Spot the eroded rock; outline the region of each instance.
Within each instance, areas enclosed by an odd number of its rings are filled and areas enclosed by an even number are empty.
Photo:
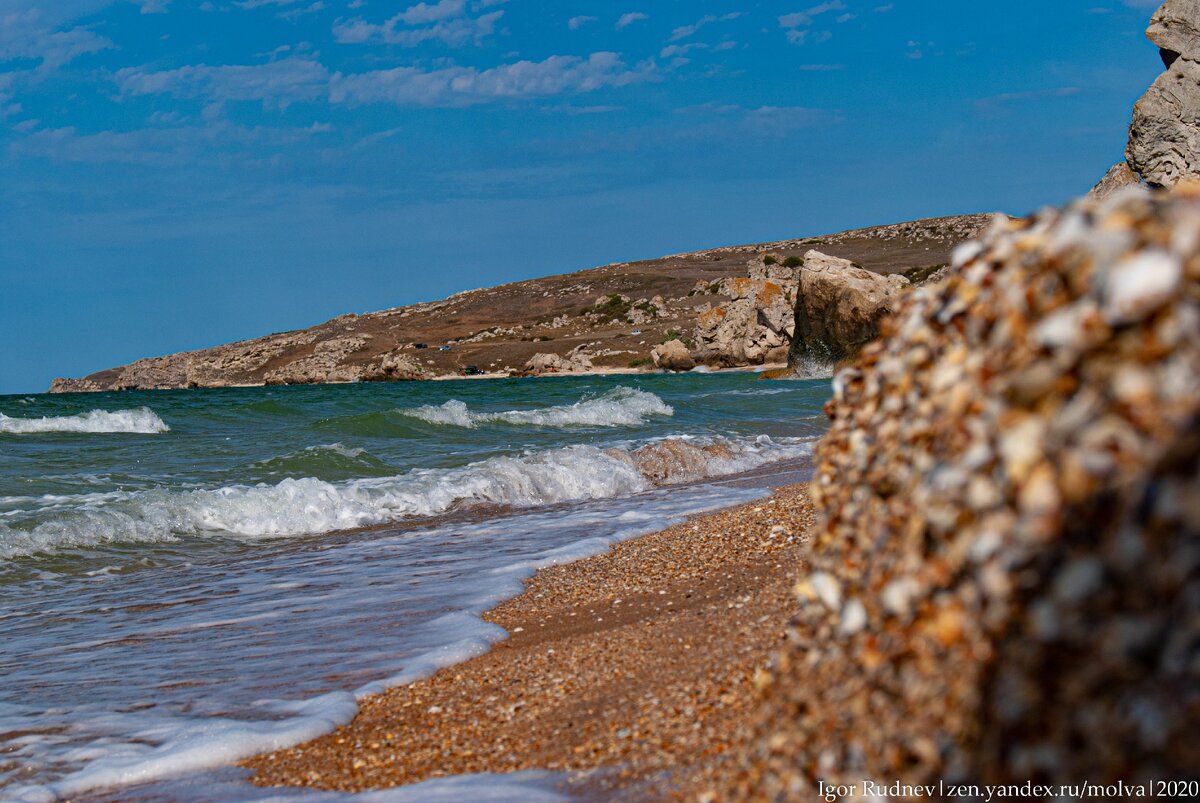
[[[1170,187],[1185,179],[1200,177],[1200,0],[1168,0],[1154,13],[1146,35],[1160,47],[1167,68],[1135,105],[1126,154],[1128,165],[1152,186]]]
[[[794,311],[794,332],[788,357],[789,368],[799,376],[828,375],[833,367],[857,355],[861,348],[879,335],[881,321],[895,308],[903,291],[909,287],[909,280],[899,275],[885,276],[868,271],[849,261],[812,250],[806,254],[800,271]]]

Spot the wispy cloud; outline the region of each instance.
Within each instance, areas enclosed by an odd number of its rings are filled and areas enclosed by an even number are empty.
[[[621,15],[615,25],[616,30],[621,30],[636,22],[645,20],[650,18],[647,14],[640,12],[629,12]]]
[[[997,114],[1003,112],[1006,107],[1017,104],[1036,101],[1057,99],[1077,95],[1081,91],[1080,87],[1074,86],[1059,87],[1033,90],[1016,91],[998,94],[978,99],[974,103],[976,110],[981,113],[988,114]]]
[[[422,106],[462,106],[492,101],[515,100],[591,92],[604,87],[621,86],[652,79],[655,73],[648,65],[631,70],[615,52],[597,52],[585,59],[572,56],[553,56],[539,62],[521,61],[482,70],[458,66],[428,71],[407,67],[349,75],[336,74],[332,77],[330,98],[333,102],[353,104],[381,103]]]
[[[376,42],[412,47],[431,41],[438,41],[453,47],[460,47],[471,42],[478,43],[495,32],[496,25],[505,12],[500,10],[473,17],[466,14],[466,0],[442,0],[435,4],[422,3],[411,6],[382,23],[372,23],[360,17],[347,20],[339,20],[334,24],[333,31],[336,41],[345,44],[357,44]]]
[[[691,36],[704,26],[714,22],[733,20],[741,16],[741,12],[731,12],[720,16],[714,15],[706,15],[695,22],[689,25],[680,26],[674,29],[669,37],[669,41],[674,42]]]
[[[128,68],[117,71],[114,78],[122,95],[170,94],[177,97],[196,98],[219,103],[230,101],[261,101],[266,108],[286,109],[292,103],[322,99],[328,92],[329,73],[323,65],[310,59],[293,57],[258,65],[193,65],[166,71],[151,71],[144,68]]]
[[[659,56],[662,58],[668,58],[682,56],[695,49],[708,49],[707,43],[689,43],[681,45],[668,45],[661,49]]]
[[[461,15],[465,6],[465,0],[440,0],[440,2],[429,4],[423,2],[408,8],[396,17],[407,25],[420,25],[440,21]]]
[[[573,17],[568,20],[567,25],[570,30],[577,30],[588,23],[597,21],[598,17],[592,16],[581,15]]]
[[[49,18],[38,8],[28,8],[23,10],[5,12],[0,8],[0,62],[21,59],[37,60],[42,71],[52,70],[70,62],[81,55],[98,52],[113,47],[112,42],[82,26],[62,25]]]
[[[785,14],[778,17],[778,21],[781,27],[788,29],[811,25],[817,16],[834,11],[843,11],[847,8],[841,0],[833,0],[829,2],[825,2],[801,11]]]
[[[160,167],[217,162],[227,164],[231,157],[243,162],[253,162],[256,157],[251,154],[258,148],[283,148],[307,141],[326,132],[328,127],[317,124],[304,127],[244,127],[222,122],[189,126],[154,127],[125,131],[80,132],[74,127],[35,130],[12,143],[9,148],[16,154],[61,162],[125,164]]]

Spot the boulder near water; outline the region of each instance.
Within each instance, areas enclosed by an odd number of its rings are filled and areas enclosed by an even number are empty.
[[[671,339],[651,350],[651,356],[655,366],[669,371],[688,371],[695,367],[695,361],[686,345],[680,339]]]
[[[905,277],[898,275],[881,275],[864,269],[847,260],[810,250],[805,256],[799,275],[794,312],[794,334],[788,356],[789,369],[801,376],[828,375],[832,367],[854,357],[864,345],[878,336],[882,319],[894,309],[902,293],[911,284]]]

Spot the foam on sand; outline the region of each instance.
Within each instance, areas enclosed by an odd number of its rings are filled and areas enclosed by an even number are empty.
[[[429,405],[399,411],[404,415],[435,424],[473,428],[483,424],[502,424],[550,427],[587,426],[617,427],[641,425],[651,416],[673,416],[674,409],[653,393],[622,386],[613,389],[597,397],[566,405],[560,405],[528,410],[516,410],[492,412],[474,412],[462,401],[450,400],[439,406]]]
[[[110,411],[98,409],[72,416],[29,418],[10,417],[0,413],[0,433],[14,434],[65,433],[114,433],[157,434],[169,432],[170,428],[156,413],[147,407]]]

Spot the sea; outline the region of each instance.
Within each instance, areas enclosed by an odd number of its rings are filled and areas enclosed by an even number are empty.
[[[253,788],[233,762],[319,736],[354,718],[359,699],[484,652],[507,635],[480,615],[516,593],[539,567],[581,558],[693,515],[762,498],[773,486],[807,477],[813,443],[825,431],[829,380],[765,381],[753,373],[681,373],[50,395],[0,395],[0,800],[342,800],[354,796]],[[527,774],[439,779],[363,800],[559,800],[564,796],[551,777]],[[705,461],[647,477],[629,455],[674,440],[709,449]]]

